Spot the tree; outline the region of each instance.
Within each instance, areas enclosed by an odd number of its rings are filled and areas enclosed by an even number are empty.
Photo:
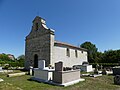
[[[25,55],[21,55],[17,57],[18,61],[20,59],[25,59]]]
[[[0,54],[0,60],[5,61],[10,61],[11,59],[7,56],[9,55],[4,54]]]
[[[118,63],[120,60],[120,50],[107,50],[109,51],[105,51],[104,54],[104,62],[107,63]]]
[[[96,44],[92,44],[91,42],[85,42],[79,46],[88,50],[88,61],[89,63],[93,63],[97,62],[96,57],[97,59],[97,50],[98,50],[95,45]]]
[[[17,60],[18,58],[17,62],[20,64],[17,65],[23,67],[24,66],[25,56],[26,55],[22,55],[18,56]]]

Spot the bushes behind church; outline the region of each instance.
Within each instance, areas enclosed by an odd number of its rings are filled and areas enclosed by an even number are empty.
[[[12,60],[5,54],[1,54],[3,55],[0,55],[0,66],[1,66],[6,69],[10,68],[11,67],[24,67],[24,56],[22,55],[17,58],[18,59]]]

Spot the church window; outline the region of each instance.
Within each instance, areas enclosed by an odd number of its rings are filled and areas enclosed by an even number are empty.
[[[82,53],[84,52],[82,51],[81,51]]]
[[[76,51],[75,49],[75,53],[76,59],[78,56],[77,49]]]
[[[66,52],[66,54],[69,58],[70,56],[70,51],[67,47]]]

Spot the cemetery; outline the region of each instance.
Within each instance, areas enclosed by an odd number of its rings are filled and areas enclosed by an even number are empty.
[[[7,77],[7,75],[5,74],[0,73],[0,78],[5,81],[0,82],[0,90],[18,90],[17,88],[21,89],[22,90],[30,90],[32,88],[34,90],[39,90],[37,89],[42,90],[46,89],[49,90],[63,90],[61,89],[70,90],[80,90],[78,89],[82,90],[80,89],[85,90],[98,90],[98,88],[100,88],[99,90],[117,90],[117,89],[119,90],[120,88],[120,86],[119,85],[115,85],[114,82],[114,78],[113,80],[114,76],[112,75],[103,75],[99,77],[80,77],[85,79],[85,81],[77,83],[77,84],[70,86],[66,87],[62,87],[46,83],[38,82],[31,80],[30,78],[34,77],[30,75],[26,75],[14,77]]]
[[[50,69],[52,68],[45,67],[45,60],[39,60],[38,67],[39,68],[35,68],[34,71],[34,77],[33,77],[30,79],[36,80],[41,82],[45,82],[51,84],[61,86],[67,86],[72,85],[81,81],[85,81],[85,79],[80,78],[80,69],[72,70],[65,70],[64,72],[63,67],[63,62],[61,62],[55,63],[55,69]]]
[[[29,72],[17,71],[14,70],[13,72],[5,72],[3,71],[5,70],[1,68],[2,73],[1,71],[0,74],[0,90],[5,90],[3,89],[10,90],[8,89],[14,90],[18,89],[18,88],[22,90],[28,90],[32,88],[34,88],[34,90],[39,90],[37,89],[44,90],[45,88],[48,90],[58,90],[56,89],[63,90],[61,89],[70,90],[75,90],[79,89],[86,90],[90,90],[92,87],[92,90],[97,90],[98,88],[101,90],[113,90],[120,89],[120,77],[119,73],[114,73],[115,72],[119,72],[113,68],[117,68],[113,66],[112,71],[108,71],[107,69],[103,68],[102,70],[98,67],[92,70],[94,71],[90,72],[84,71],[81,71],[81,69],[77,69],[77,67],[63,67],[64,62],[56,62],[53,68],[52,66],[46,67],[45,64],[45,60],[39,60],[38,63],[38,68],[33,68],[32,66]],[[113,71],[113,75],[111,72]],[[60,87],[63,86],[65,87]],[[118,68],[120,67],[116,67]],[[7,71],[6,69],[5,71]],[[86,72],[86,74],[84,73]],[[7,77],[8,76],[10,77]]]
[[[0,66],[0,90],[46,90],[63,90],[61,89],[70,90],[116,90],[120,90],[120,64],[116,67],[104,67],[96,62],[96,66],[94,66],[88,63],[89,55],[87,54],[89,54],[87,49],[82,47],[78,47],[70,44],[58,41],[55,40],[55,32],[53,29],[47,28],[45,19],[42,18],[38,16],[37,15],[33,21],[33,24],[31,32],[26,37],[25,53],[25,57],[26,58],[21,61],[22,65],[20,66],[23,66],[23,60],[24,62],[24,67],[9,67],[3,68],[5,67]],[[93,46],[96,50],[97,52],[97,49],[94,44]],[[11,66],[8,63],[7,66]],[[21,62],[16,62],[18,63],[13,63],[16,64]],[[86,42],[90,44],[92,43]]]
[[[30,89],[37,90],[45,90],[43,89],[50,90],[63,90],[61,89],[70,90],[116,90],[120,90],[120,65],[116,67],[104,67],[101,65],[97,64],[93,67],[94,66],[90,64],[89,65],[87,56],[88,54],[86,49],[77,47],[66,43],[55,41],[53,37],[54,37],[54,33],[51,29],[46,28],[46,24],[44,20],[40,17],[37,16],[34,20],[33,22],[34,27],[31,29],[42,29],[47,31],[48,32],[50,30],[50,33],[48,33],[46,33],[51,35],[52,36],[48,38],[53,42],[49,43],[47,38],[46,40],[49,45],[44,47],[44,50],[43,48],[37,48],[40,50],[36,50],[33,46],[33,49],[31,49],[31,45],[36,45],[35,43],[31,42],[29,42],[26,53],[26,56],[27,60],[25,60],[25,67],[20,67],[19,71],[17,67],[4,68],[0,65],[0,90],[32,90]],[[43,43],[40,42],[38,43],[42,45],[41,46],[45,45],[44,40],[44,39],[40,37],[42,42]],[[36,22],[40,23],[43,26],[38,28],[36,25]],[[34,36],[28,36],[26,39],[27,43],[29,39],[34,38]],[[45,51],[46,47],[48,50],[48,46],[50,51],[49,53],[46,49]],[[37,42],[41,40],[36,41],[36,37],[34,41]],[[38,37],[42,35],[41,33]],[[55,50],[57,52],[52,52]],[[45,59],[40,59],[42,58],[47,58]],[[31,54],[28,52],[31,51]],[[70,50],[71,52],[71,57],[70,54]],[[37,34],[35,30],[36,36]],[[51,58],[51,60],[48,59]]]

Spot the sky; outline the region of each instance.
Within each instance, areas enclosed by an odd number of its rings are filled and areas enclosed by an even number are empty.
[[[120,0],[0,0],[0,53],[12,54],[16,56],[17,57],[25,52],[25,38],[29,33],[31,30],[32,25],[32,21],[36,16],[40,16],[46,20],[47,27],[48,27],[55,30],[55,39],[59,41],[65,42],[78,46],[83,43],[87,41],[89,41],[96,45],[99,51],[103,52],[106,50],[114,49],[112,50],[120,49],[120,37],[119,39],[120,33]]]

